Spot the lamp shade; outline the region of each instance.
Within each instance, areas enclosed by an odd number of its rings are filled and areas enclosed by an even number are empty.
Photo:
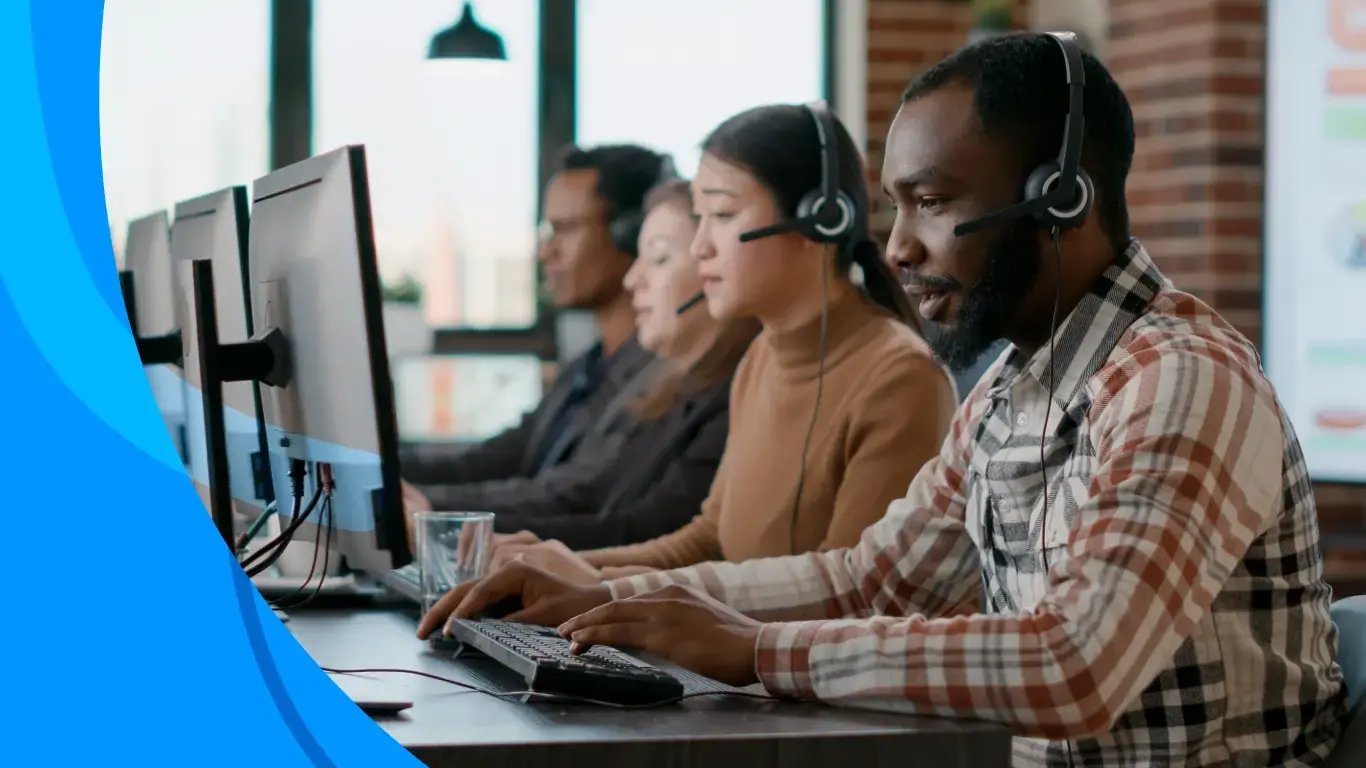
[[[506,60],[505,47],[501,37],[496,33],[480,25],[474,17],[471,3],[467,2],[459,19],[455,24],[439,32],[431,40],[428,55],[428,59],[481,59]]]

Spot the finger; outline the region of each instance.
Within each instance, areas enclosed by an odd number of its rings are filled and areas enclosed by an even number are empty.
[[[500,544],[532,544],[540,541],[538,537],[533,533],[526,530],[508,534],[496,534],[496,541]]]
[[[592,626],[577,630],[570,637],[571,642],[570,649],[571,653],[580,654],[585,653],[595,645],[618,647],[640,648],[645,646],[649,627],[647,623],[639,621],[627,621]]]
[[[460,527],[457,549],[457,557],[459,561],[463,563],[467,560],[470,551],[474,544],[475,538],[474,525],[465,524]]]
[[[563,637],[569,637],[573,632],[593,626],[624,622],[644,621],[652,617],[659,609],[658,602],[635,599],[615,600],[587,611],[566,621],[557,628],[557,632]]]
[[[452,618],[461,619],[472,618],[488,606],[507,597],[520,597],[526,573],[525,567],[520,563],[514,562],[477,582],[451,614]]]
[[[541,600],[531,605],[510,613],[499,620],[524,623],[540,626],[551,626],[557,622],[556,617],[564,615],[555,600]]]
[[[431,632],[444,623],[454,607],[460,604],[466,595],[476,586],[478,582],[467,582],[454,588],[441,597],[421,619],[417,631],[417,636],[421,639],[425,639]]]
[[[490,567],[490,571],[496,570],[508,564],[521,558],[530,545],[516,544],[505,544],[495,547],[491,558]]]

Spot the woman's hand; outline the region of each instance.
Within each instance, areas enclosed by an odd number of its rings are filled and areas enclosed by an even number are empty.
[[[522,533],[496,537],[490,562],[490,571],[495,571],[513,562],[524,562],[575,584],[598,584],[603,580],[597,570],[559,541],[539,541],[532,533]]]

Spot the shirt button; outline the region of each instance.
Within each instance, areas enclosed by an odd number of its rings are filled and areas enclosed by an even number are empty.
[[[1019,427],[1026,427],[1029,422],[1029,417],[1027,413],[1020,412],[1016,417],[1016,425]]]

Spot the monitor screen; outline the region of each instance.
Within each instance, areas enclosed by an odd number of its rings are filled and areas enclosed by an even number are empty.
[[[1366,482],[1366,303],[1361,299],[1366,293],[1366,18],[1360,3],[1271,0],[1268,5],[1267,115],[1263,344],[1266,368],[1300,438],[1312,479],[1328,481]]]

